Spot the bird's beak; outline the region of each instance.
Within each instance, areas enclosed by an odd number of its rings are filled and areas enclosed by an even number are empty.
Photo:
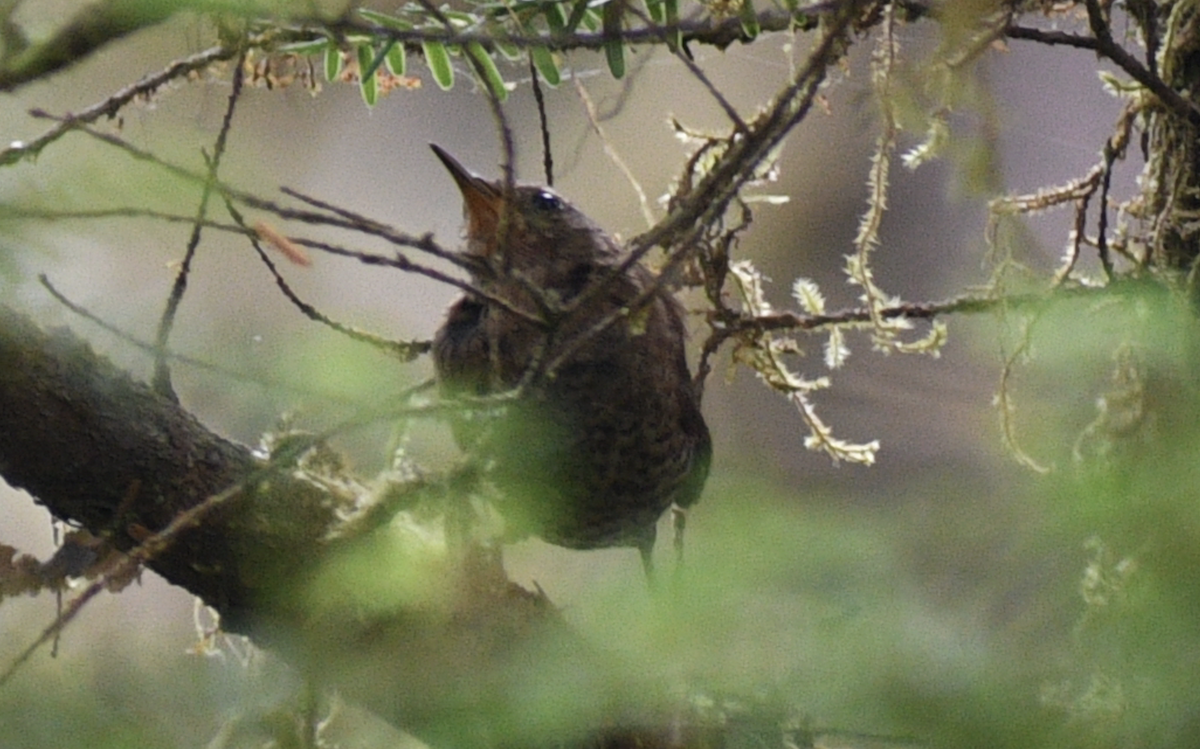
[[[464,200],[464,214],[467,219],[467,238],[482,241],[484,247],[490,249],[495,243],[502,207],[502,194],[497,185],[478,176],[469,171],[453,157],[440,147],[430,143],[431,148],[448,170],[458,186]]]

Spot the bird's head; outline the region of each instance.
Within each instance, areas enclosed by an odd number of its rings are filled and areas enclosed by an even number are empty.
[[[439,146],[431,145],[432,149],[451,174],[463,195],[468,253],[485,260],[497,270],[515,270],[548,288],[561,285],[560,281],[578,272],[580,265],[601,265],[611,263],[620,256],[620,250],[612,239],[585,215],[550,188],[530,185],[517,185],[509,192],[502,183],[487,180],[469,171]]]

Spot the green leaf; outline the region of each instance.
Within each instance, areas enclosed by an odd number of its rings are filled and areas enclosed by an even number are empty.
[[[626,71],[625,68],[624,45],[620,39],[605,41],[604,45],[605,55],[610,71],[615,79],[622,79]]]
[[[364,101],[368,107],[372,107],[378,102],[378,81],[372,66],[377,67],[375,50],[371,44],[362,44],[355,49],[360,73],[360,91]]]
[[[668,35],[668,45],[673,53],[683,46],[682,31],[678,28],[679,22],[679,0],[664,0],[666,20],[666,24],[674,29]]]
[[[650,19],[656,24],[663,25],[666,21],[666,14],[664,0],[645,0],[645,6]]]
[[[552,33],[561,33],[566,29],[568,19],[564,11],[563,4],[559,2],[548,2],[541,5],[542,12]]]
[[[427,40],[422,42],[422,46],[427,65],[436,84],[443,90],[450,90],[454,83],[454,73],[449,53],[445,45],[439,41]]]
[[[374,49],[373,45],[364,45],[369,47],[373,54],[372,60],[366,68],[360,67],[360,77],[364,79],[369,77],[373,77],[375,73],[384,62],[391,50],[396,44],[395,40],[389,39],[386,43],[384,48],[378,54],[374,54]]]
[[[342,70],[342,61],[341,50],[332,44],[326,48],[324,62],[324,69],[326,80],[332,82],[338,79]]]
[[[740,11],[740,19],[743,32],[748,39],[753,39],[757,37],[760,31],[760,26],[757,17],[756,11],[751,0],[742,0]]]
[[[292,54],[301,55],[312,55],[325,52],[331,47],[336,51],[336,46],[328,39],[321,39],[304,42],[297,42],[280,46],[278,51]]]
[[[406,72],[406,52],[404,44],[396,42],[387,52],[385,62],[390,72],[396,76],[404,76]]]
[[[495,48],[509,61],[516,61],[523,59],[523,54],[521,50],[517,45],[510,43],[495,41]]]
[[[567,21],[565,30],[569,33],[574,33],[578,26],[584,19],[589,10],[589,5],[588,0],[574,0],[574,4],[570,15]],[[595,25],[592,25],[588,27],[595,30]]]
[[[495,63],[484,47],[478,42],[469,42],[465,47],[465,51],[476,64],[476,70],[487,87],[498,101],[504,102],[509,94],[504,81]]]
[[[586,7],[586,12],[583,14],[581,22],[584,27],[593,32],[597,31],[601,26],[600,13],[594,8],[590,7]]]
[[[447,19],[451,21],[454,26],[459,29],[467,28],[476,24],[479,22],[478,17],[469,13],[458,11],[443,9],[443,13]]]
[[[412,23],[403,19],[368,9],[359,9],[358,13],[371,22],[383,27],[401,30],[411,30],[414,28]]]
[[[626,71],[624,51],[624,43],[619,37],[622,30],[622,26],[625,0],[609,0],[602,8],[602,21],[604,36],[604,49],[609,68],[614,78],[622,79]]]
[[[533,63],[545,82],[552,87],[557,87],[561,82],[561,74],[553,53],[546,47],[531,47],[530,52]]]

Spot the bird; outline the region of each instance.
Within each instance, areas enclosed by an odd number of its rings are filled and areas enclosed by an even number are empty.
[[[432,355],[439,392],[446,400],[512,393],[500,416],[464,413],[450,425],[459,446],[487,461],[491,481],[499,491],[493,503],[505,524],[505,537],[515,539],[531,535],[570,549],[636,547],[648,578],[652,580],[657,521],[670,507],[688,508],[699,500],[711,466],[712,442],[686,358],[686,332],[683,309],[654,273],[639,263],[627,263],[628,252],[594,222],[550,187],[488,180],[469,171],[441,147],[430,145],[457,185],[463,199],[466,243],[460,255],[471,276],[471,289],[452,304],[433,341]]]

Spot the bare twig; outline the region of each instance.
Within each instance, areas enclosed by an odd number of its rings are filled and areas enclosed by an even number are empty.
[[[396,356],[405,362],[413,361],[416,357],[429,351],[431,344],[428,340],[411,342],[390,340],[333,320],[299,297],[282,276],[255,236],[250,236],[251,245],[274,279],[278,288],[290,302],[308,318],[325,325],[350,338]],[[245,219],[227,197],[225,203],[227,210],[236,223],[245,228]]]
[[[57,124],[45,133],[32,140],[15,142],[0,150],[0,166],[12,164],[24,158],[36,156],[48,145],[70,131],[104,118],[114,118],[121,109],[134,100],[150,96],[165,84],[194,72],[205,69],[214,63],[231,59],[239,53],[239,47],[235,45],[221,45],[174,62],[162,71],[144,78],[136,83],[121,89],[106,99],[69,116],[58,119]],[[246,47],[260,46],[262,42],[261,37],[246,39]],[[45,115],[39,109],[30,113],[36,116]]]
[[[637,195],[642,215],[648,226],[654,226],[655,218],[646,194],[636,176],[613,145],[600,122],[595,105],[583,83],[577,76],[573,76],[573,81],[577,94],[584,106],[588,121],[595,133],[602,143],[603,149],[613,163],[623,174]]]
[[[227,100],[227,105],[211,156],[207,158],[207,173],[191,234],[160,321],[156,337],[156,352],[152,386],[157,393],[177,401],[172,384],[168,360],[165,353],[179,305],[186,290],[193,260],[200,243],[203,223],[207,216],[208,206],[224,152],[236,105],[241,95],[244,78],[244,64],[246,53],[243,48],[238,58],[233,74],[231,90]]]
[[[94,581],[68,605],[43,632],[0,672],[0,687],[4,686],[18,670],[39,648],[56,637],[83,609],[86,604],[107,587],[110,581],[130,576],[141,565],[153,559],[167,548],[180,533],[198,524],[206,515],[241,494],[249,487],[276,469],[272,466],[267,466],[255,472],[241,481],[217,494],[213,495],[178,515],[165,527],[144,540],[111,569]]]
[[[655,247],[660,245],[672,247],[657,279],[625,307],[614,310],[566,343],[540,371],[544,374],[553,372],[591,338],[626,316],[649,303],[674,270],[690,256],[697,240],[709,226],[718,222],[743,185],[753,179],[761,163],[796,125],[807,116],[828,68],[840,53],[840,43],[859,10],[859,3],[849,3],[827,27],[824,34],[790,84],[776,98],[766,112],[754,121],[745,135],[731,140],[716,164],[687,195],[676,202],[667,216],[648,231],[630,240],[628,257],[609,272],[614,276],[626,273]],[[575,298],[566,308],[566,313],[581,307],[608,286],[600,281]]]
[[[477,270],[476,265],[458,253],[449,251],[430,241],[428,235],[418,238],[397,234],[387,226],[358,213],[284,186],[279,189],[284,194],[345,219],[350,224],[336,224],[341,228],[350,228],[359,227],[361,232],[378,236],[394,244],[409,246],[462,268],[473,271]],[[244,200],[240,200],[253,207],[258,207]]]
[[[233,380],[271,388],[276,388],[328,401],[345,404],[356,403],[344,396],[333,392],[318,391],[306,386],[299,386],[282,380],[252,376],[240,371],[223,367],[201,359],[167,349],[167,356],[174,361]],[[143,340],[112,324],[69,298],[53,285],[45,274],[40,274],[38,278],[42,286],[60,303],[70,311],[94,324],[119,339],[148,354],[154,355],[156,350],[155,344]]]
[[[186,223],[190,225],[198,222],[195,215],[174,214],[147,208],[124,207],[103,209],[77,210],[67,210],[13,207],[5,206],[0,211],[0,219],[36,219],[41,221],[92,220],[115,218],[133,218],[158,220],[167,223]],[[242,227],[205,218],[198,223],[205,228],[214,230],[246,235],[250,231]]]
[[[334,215],[292,209],[217,181],[213,187],[223,196],[250,207],[269,212],[283,219],[346,229],[382,239],[392,244],[410,247],[476,272],[487,272],[469,258],[444,249],[433,240],[432,234],[427,233],[419,237],[398,231],[386,225],[287,188],[281,188],[286,193],[329,211]],[[538,325],[546,324],[542,318],[507,301],[473,285],[463,286],[463,282],[453,281],[447,276],[411,263],[398,254],[394,261],[373,263],[421,273],[463,288],[499,305],[514,314]],[[80,131],[106,143],[122,149],[136,159],[155,164],[177,177],[203,184],[203,177],[138,148],[116,136],[84,127]],[[324,249],[330,246],[299,239],[289,238],[302,245]],[[349,251],[340,254],[359,257]]]
[[[737,133],[744,133],[748,130],[740,115],[724,95],[712,82],[687,51],[684,46],[676,45],[671,36],[667,26],[658,26],[640,9],[630,6],[628,10],[643,21],[648,27],[662,29],[662,41],[669,47],[676,58],[705,88],[722,109],[733,124]]]
[[[542,143],[543,171],[546,185],[552,187],[554,182],[553,157],[551,146],[551,136],[547,114],[545,98],[539,78],[538,72],[532,56],[530,56],[529,65],[531,80],[531,86],[535,100],[539,118],[539,127]]]
[[[1059,31],[1046,31],[1034,28],[1010,25],[1004,33],[1008,38],[1028,40],[1053,45],[1063,45],[1092,50],[1114,62],[1118,67],[1160,99],[1175,114],[1196,125],[1200,125],[1200,108],[1173,89],[1160,77],[1142,64],[1122,47],[1115,42],[1109,33],[1096,37],[1086,37]]]

